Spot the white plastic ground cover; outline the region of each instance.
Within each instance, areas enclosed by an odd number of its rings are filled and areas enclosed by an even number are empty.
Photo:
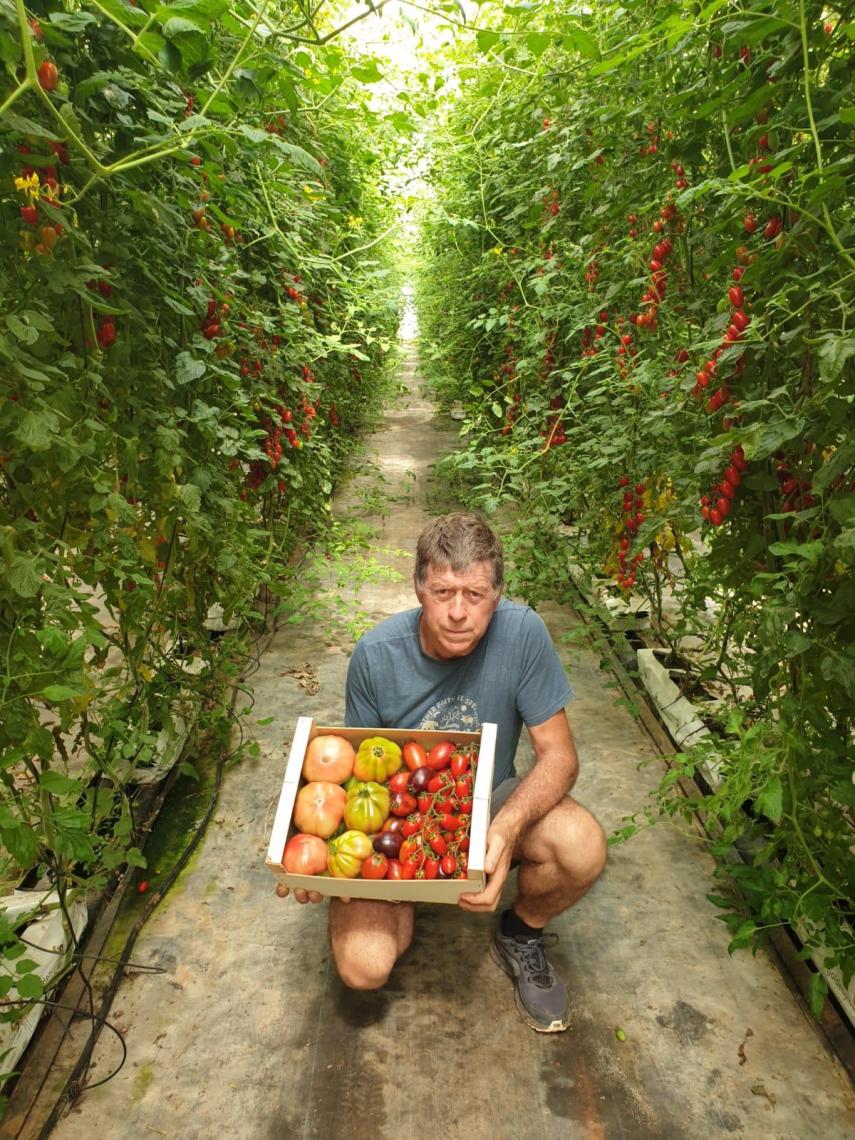
[[[49,992],[52,983],[64,970],[70,959],[74,943],[65,927],[56,892],[29,890],[16,890],[10,896],[0,899],[0,913],[11,922],[19,922],[25,915],[32,915],[32,921],[20,931],[21,938],[27,942],[25,956],[38,964],[34,972],[42,981],[45,993]],[[20,1021],[0,1024],[0,1088],[5,1082],[5,1078],[13,1073],[45,1010],[44,1005],[36,1002]],[[77,899],[70,904],[69,913],[76,940],[80,938],[87,924],[88,914],[84,899]]]
[[[692,745],[711,735],[691,703],[681,692],[659,659],[656,650],[646,648],[637,650],[637,657],[639,677],[653,700],[672,738],[679,747]]]

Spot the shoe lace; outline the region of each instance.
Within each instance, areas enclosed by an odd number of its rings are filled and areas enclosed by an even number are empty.
[[[548,933],[524,942],[517,941],[517,955],[527,980],[540,988],[549,988],[553,982],[552,971],[546,953],[546,947],[554,945],[558,940],[558,936],[553,933]]]

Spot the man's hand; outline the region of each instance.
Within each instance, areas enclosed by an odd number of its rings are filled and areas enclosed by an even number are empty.
[[[494,911],[498,905],[502,890],[509,874],[516,838],[504,827],[494,821],[488,829],[484,867],[487,878],[486,886],[482,892],[461,894],[458,905],[464,910],[480,912]]]
[[[293,891],[293,896],[297,902],[301,904],[312,903],[320,903],[324,901],[325,896],[318,892],[314,891],[308,891],[298,888]],[[291,892],[289,888],[280,882],[275,889],[276,895],[280,898],[287,898]],[[346,903],[350,901],[349,897],[347,898],[340,898],[340,901]]]

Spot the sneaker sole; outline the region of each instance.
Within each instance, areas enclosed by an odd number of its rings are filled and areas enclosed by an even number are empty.
[[[569,1025],[569,1021],[565,1019],[556,1019],[547,1026],[535,1020],[525,1007],[521,1000],[517,983],[516,975],[494,943],[491,943],[491,956],[493,960],[511,979],[514,983],[514,994],[516,1006],[523,1021],[534,1031],[542,1033],[554,1033],[566,1031]]]

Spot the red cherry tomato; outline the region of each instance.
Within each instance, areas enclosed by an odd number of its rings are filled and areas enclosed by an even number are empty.
[[[436,879],[438,876],[440,865],[439,860],[434,858],[426,858],[423,864],[424,878],[430,880]]]
[[[137,886],[137,892],[141,894],[146,893],[149,889],[149,882],[146,880],[141,880]]]
[[[38,66],[38,80],[41,87],[46,91],[51,91],[55,90],[58,84],[58,71],[54,62],[50,60],[45,60]]]
[[[440,867],[442,874],[447,877],[453,876],[457,869],[457,862],[454,856],[450,854],[446,854],[441,860]]]

